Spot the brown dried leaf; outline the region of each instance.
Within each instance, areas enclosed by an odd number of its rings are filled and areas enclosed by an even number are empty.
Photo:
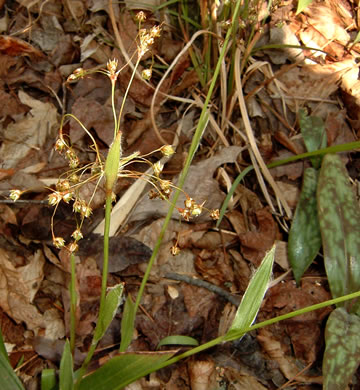
[[[37,332],[40,327],[45,327],[45,323],[42,316],[32,303],[33,299],[39,288],[44,276],[43,269],[45,261],[42,251],[38,250],[30,260],[29,264],[21,267],[15,268],[10,259],[10,254],[0,248],[0,306],[11,318],[17,322],[26,322],[27,328]]]
[[[50,103],[44,103],[31,97],[22,91],[19,91],[19,100],[31,108],[30,112],[22,119],[16,122],[9,124],[3,131],[5,139],[1,147],[0,152],[3,161],[2,168],[18,168],[21,161],[34,149],[39,150],[45,143],[47,136],[54,136],[58,127],[57,112],[56,108]]]

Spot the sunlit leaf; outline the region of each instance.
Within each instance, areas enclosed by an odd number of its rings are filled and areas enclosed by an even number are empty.
[[[300,125],[301,131],[306,148],[308,152],[311,152],[325,148],[327,145],[327,137],[323,121],[320,117],[312,116],[307,116],[306,110],[302,109],[299,112]],[[322,156],[317,156],[315,157],[311,157],[310,159],[315,169],[319,169],[321,165]]]
[[[321,236],[317,213],[317,209],[316,194],[318,178],[318,172],[313,168],[307,168],[304,173],[302,189],[299,200],[289,234],[288,245],[288,251],[289,259],[294,275],[296,281],[298,284],[302,276],[305,271],[313,261],[321,246]]]
[[[331,292],[334,298],[342,296],[360,290],[360,212],[358,202],[351,186],[346,169],[338,155],[325,155],[320,173],[317,193],[318,209],[318,215],[322,239],[324,255],[324,261]],[[359,307],[359,303],[346,302],[345,305],[351,312],[360,312]]]
[[[275,252],[275,244],[270,251],[265,256],[262,262],[252,278],[247,288],[237,311],[234,321],[225,337],[227,340],[231,340],[234,333],[238,334],[239,331],[244,330],[251,326],[255,319],[262,302],[268,286],[272,272]]]
[[[127,348],[130,344],[133,338],[134,326],[136,312],[135,311],[135,306],[129,294],[125,303],[123,315],[121,323],[121,341],[119,351],[121,352],[125,352]]]
[[[16,375],[11,366],[8,360],[4,355],[5,354],[0,353],[0,389],[3,390],[24,390],[24,388],[21,383],[19,379]]]
[[[160,341],[157,347],[158,348],[164,345],[175,345],[194,346],[198,346],[199,344],[197,340],[193,338],[188,336],[178,335],[172,335],[164,338]]]
[[[149,373],[155,371],[157,367],[174,355],[174,352],[149,352],[147,353],[138,353],[122,354],[114,357],[93,373],[85,377],[80,384],[79,390],[117,390],[122,388]]]
[[[41,373],[41,390],[51,390],[55,389],[56,383],[56,374],[55,369],[44,369]]]
[[[312,3],[313,0],[299,0],[298,3],[296,14],[298,14],[302,12],[308,5]]]
[[[323,375],[324,379],[323,390],[329,390],[335,389],[338,390],[347,389],[347,386],[360,363],[360,318],[354,314],[350,314],[343,308],[336,308],[330,315],[327,321],[325,335],[326,346],[323,361]]]
[[[62,390],[71,390],[74,388],[73,367],[73,361],[70,346],[69,340],[66,340],[60,364],[59,383],[59,389]]]
[[[106,331],[113,319],[121,302],[121,299],[124,286],[122,283],[110,288],[105,300],[104,310],[101,317],[99,317],[97,325],[95,330],[93,342],[97,343],[104,335]]]

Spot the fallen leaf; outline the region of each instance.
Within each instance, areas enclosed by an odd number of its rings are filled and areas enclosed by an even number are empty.
[[[41,250],[37,250],[27,265],[15,268],[10,259],[10,253],[0,248],[0,306],[16,323],[25,322],[28,329],[33,330],[36,334],[41,327],[45,327],[45,323],[42,316],[32,302],[39,288],[44,276],[43,269],[45,260]]]

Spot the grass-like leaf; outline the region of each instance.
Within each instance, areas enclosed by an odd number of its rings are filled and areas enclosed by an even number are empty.
[[[41,374],[41,390],[54,390],[56,387],[56,374],[55,369],[44,369]]]
[[[5,354],[0,353],[0,386],[1,390],[24,390],[24,388],[19,379],[16,375],[9,362],[7,357],[3,355]]]
[[[59,390],[73,390],[74,386],[73,365],[73,360],[71,352],[69,340],[66,340],[60,364],[59,385]]]
[[[296,14],[298,14],[302,12],[308,5],[312,3],[313,0],[298,0],[298,4]]]
[[[113,319],[115,315],[120,304],[124,286],[123,284],[119,284],[110,288],[105,300],[104,310],[99,318],[95,331],[93,342],[97,343],[104,335],[106,331]]]
[[[252,278],[247,288],[239,306],[232,325],[225,336],[227,340],[231,340],[233,334],[246,329],[249,328],[254,321],[256,317],[268,287],[268,286],[272,272],[275,252],[275,244],[270,251],[265,256],[261,264]]]
[[[173,356],[174,352],[149,352],[145,353],[140,353],[122,354],[114,357],[93,373],[85,377],[80,383],[79,390],[117,390],[123,388],[137,379],[153,371],[156,366],[160,365]]]
[[[0,329],[0,355],[3,355],[9,362],[9,359],[5,346],[2,334],[1,327]]]
[[[318,179],[318,171],[313,168],[307,168],[304,172],[303,182],[301,194],[299,200],[289,234],[288,245],[288,251],[289,259],[297,284],[299,282],[303,274],[313,261],[321,246],[321,237],[318,219],[317,210],[316,194]]]
[[[323,245],[325,266],[332,295],[335,298],[360,290],[360,211],[356,197],[350,184],[347,171],[340,158],[336,155],[325,155],[320,173],[317,195],[318,207],[318,215]],[[354,305],[350,302],[346,302],[347,311],[360,313],[359,306],[359,301]]]
[[[172,335],[164,338],[160,341],[157,347],[158,348],[165,345],[174,345],[193,346],[198,346],[199,344],[197,340],[193,338],[188,336],[178,335]]]
[[[136,307],[129,294],[125,303],[124,308],[121,324],[121,341],[119,351],[121,352],[125,352],[127,348],[130,344],[132,340],[133,336],[134,328],[134,324],[136,312]]]
[[[350,314],[343,308],[336,308],[330,315],[326,325],[325,335],[326,347],[323,362],[323,372],[324,382],[323,386],[324,390],[330,390],[334,389],[338,390],[347,389],[347,385],[355,372],[360,362],[360,340],[359,336],[360,330],[360,318],[356,315]]]

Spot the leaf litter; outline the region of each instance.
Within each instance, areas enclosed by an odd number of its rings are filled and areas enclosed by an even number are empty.
[[[24,368],[22,375],[29,387],[38,385],[40,369],[59,362],[69,324],[69,261],[67,253],[57,253],[50,243],[49,213],[40,211],[45,205],[33,206],[31,201],[43,201],[46,197],[44,186],[54,184],[65,165],[52,151],[62,112],[71,112],[81,120],[96,138],[104,153],[112,139],[112,114],[109,102],[110,86],[95,74],[66,86],[64,80],[78,67],[95,68],[114,57],[125,64],[125,54],[131,56],[137,29],[130,11],[115,3],[111,6],[120,27],[118,38],[111,21],[108,1],[96,0],[84,2],[67,2],[65,7],[57,1],[13,2],[10,17],[1,19],[6,25],[0,40],[0,131],[1,137],[0,158],[1,188],[5,198],[9,190],[15,187],[28,191],[26,207],[1,205],[0,291],[1,327],[6,342],[12,349],[12,363],[19,352],[28,351],[37,355],[35,366]],[[352,2],[327,0],[314,3],[297,17],[290,2],[282,2],[266,27],[243,78],[244,95],[253,129],[266,163],[304,151],[303,143],[297,132],[297,111],[305,106],[325,121],[329,146],[357,140],[359,128],[358,43],[352,45],[357,17],[349,6]],[[209,282],[237,298],[243,294],[254,269],[275,241],[280,241],[283,249],[278,251],[274,275],[279,277],[289,268],[286,256],[286,221],[279,207],[277,216],[268,208],[254,177],[250,176],[236,190],[229,210],[219,231],[208,219],[201,217],[190,223],[177,221],[178,215],[174,215],[153,268],[136,323],[137,336],[131,346],[133,350],[154,350],[161,338],[174,334],[189,335],[203,343],[216,337],[230,325],[235,313],[216,292],[165,276],[175,274]],[[329,313],[329,309],[265,328],[253,335],[152,375],[137,382],[138,388],[148,388],[151,383],[171,389],[200,389],[218,385],[222,381],[236,388],[264,389],[282,385],[295,377],[298,382],[321,383],[320,359],[324,320]],[[185,184],[185,192],[210,208],[220,207],[229,188],[224,178],[231,183],[250,160],[243,134],[244,124],[235,108],[220,139],[210,126],[205,130],[202,144]],[[134,296],[166,215],[167,207],[144,196],[141,187],[130,213],[116,227],[111,248],[110,285],[125,281],[127,292]],[[79,324],[77,334],[79,346],[76,350],[75,361],[79,364],[94,328],[100,288],[101,240],[90,235],[102,218],[101,195],[88,228],[88,244],[81,246],[77,262],[77,291],[81,299],[77,312]],[[296,288],[291,273],[269,290],[258,319],[264,319],[329,299],[322,264],[318,259],[310,268],[300,288]],[[159,138],[154,130],[149,109],[159,74],[150,85],[136,79],[126,103],[122,125],[125,133],[124,149],[127,155],[135,151],[147,152],[159,146]],[[179,63],[170,79],[163,84],[162,92],[193,99],[198,79],[186,54]],[[171,143],[186,108],[158,95],[154,110],[161,136]],[[304,163],[299,162],[271,170],[291,209],[295,209]],[[175,180],[182,167],[198,116],[197,109],[193,109],[180,135],[177,155],[165,165],[164,173]],[[169,29],[152,55],[162,58],[162,64],[170,64],[184,45]],[[94,160],[88,139],[73,120],[64,126],[85,162]],[[119,343],[120,313],[106,334],[104,348]],[[72,234],[73,224],[65,213],[56,220],[65,236]],[[123,72],[116,98],[120,103],[129,80],[129,73]],[[305,49],[283,48],[260,50],[268,44],[301,44]],[[125,180],[115,189],[119,199],[131,186],[132,182]],[[312,363],[312,374],[299,374],[298,362],[303,367]],[[176,257],[171,257],[170,250],[176,241],[182,252]],[[222,103],[219,97],[214,97],[214,117]],[[347,156],[350,165],[356,165],[356,158]],[[1,17],[5,15],[4,3],[0,2]],[[283,28],[275,22],[285,20]]]

